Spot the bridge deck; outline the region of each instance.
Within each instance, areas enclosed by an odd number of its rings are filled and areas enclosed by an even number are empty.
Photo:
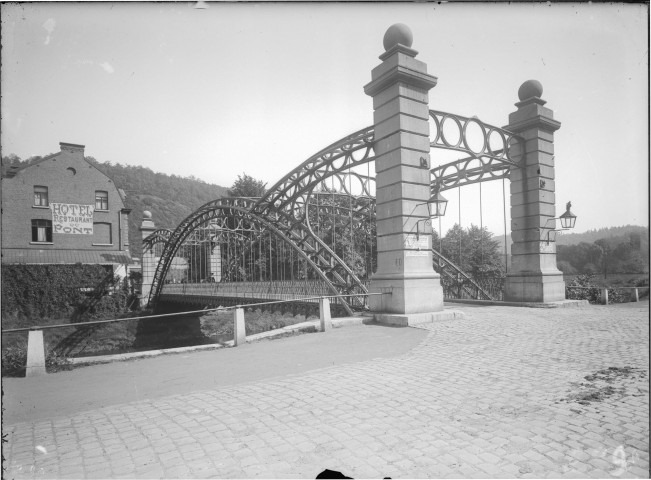
[[[283,312],[287,311],[309,315],[318,315],[318,297],[333,295],[324,282],[316,281],[276,281],[272,282],[221,282],[197,283],[165,284],[159,298],[160,304],[181,304],[197,306],[201,308],[210,307],[230,306],[275,301],[292,301],[292,305],[277,305],[266,308],[273,309],[279,308]],[[340,316],[348,314],[340,299],[334,298],[331,302],[331,312],[333,316]]]
[[[304,281],[278,281],[276,282],[227,282],[167,284],[162,289],[161,295],[178,295],[212,297],[229,297],[250,298],[274,300],[298,300],[324,296],[332,294],[324,282]],[[318,299],[313,299],[313,303],[318,303]]]

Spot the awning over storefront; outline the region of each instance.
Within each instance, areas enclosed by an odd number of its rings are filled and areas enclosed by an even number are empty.
[[[78,263],[87,264],[112,264],[127,265],[133,262],[128,252],[109,250],[67,250],[45,249],[41,250],[37,249],[3,248],[1,251],[1,260],[2,264],[74,264]]]

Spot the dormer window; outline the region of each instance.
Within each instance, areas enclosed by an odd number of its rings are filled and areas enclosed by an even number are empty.
[[[108,202],[108,192],[106,191],[96,191],[95,196],[95,210],[101,210],[108,211],[109,207]]]
[[[49,207],[48,192],[48,187],[42,186],[34,186],[34,206],[45,207]]]

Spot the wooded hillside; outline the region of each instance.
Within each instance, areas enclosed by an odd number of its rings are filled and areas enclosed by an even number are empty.
[[[647,227],[627,225],[591,230],[581,233],[565,233],[556,237],[557,247],[557,265],[565,274],[592,273],[641,273],[649,271],[649,232]],[[495,237],[500,246],[500,251],[504,252],[504,236]],[[507,244],[509,253],[511,246],[511,238],[507,235]]]
[[[199,207],[207,202],[227,195],[227,188],[207,183],[193,176],[183,177],[155,172],[146,167],[115,164],[108,162],[101,163],[92,157],[85,157],[101,171],[114,180],[116,186],[126,192],[125,207],[132,209],[129,224],[130,249],[132,257],[141,259],[141,234],[139,230],[144,209],[150,211],[157,228],[168,228],[173,229],[187,216]],[[2,158],[2,174],[10,167],[24,167],[39,160],[44,157],[38,156],[23,160],[13,154]]]
[[[132,257],[141,258],[141,234],[139,230],[144,209],[151,211],[156,227],[173,229],[187,216],[206,202],[228,195],[227,188],[205,182],[193,176],[187,177],[157,173],[146,167],[115,164],[108,162],[101,163],[92,157],[85,157],[115,181],[115,185],[126,192],[126,207],[132,209],[129,224],[129,231]],[[628,225],[587,231],[583,233],[565,233],[556,237],[559,268],[566,273],[588,273],[605,272],[640,273],[649,271],[649,233],[647,227]],[[244,174],[235,184],[231,193],[235,195],[256,196],[263,192],[266,185]],[[25,166],[43,157],[32,157],[24,161],[11,154],[2,158],[2,172],[11,166]],[[491,242],[496,243],[496,255],[504,251],[504,235],[491,237]],[[511,238],[507,236],[507,249],[511,249]]]
[[[648,236],[648,228],[646,227],[631,225],[624,225],[626,226],[611,227],[589,230],[582,233],[574,233],[562,232],[556,236],[556,241],[557,245],[577,245],[583,242],[591,243],[601,239],[606,239],[616,237],[625,236],[631,233],[637,233]],[[499,235],[494,237],[495,241],[500,245],[500,249],[503,254],[504,250],[504,235]],[[511,244],[511,236],[507,234],[507,251],[510,252]]]
[[[133,209],[130,215],[129,226],[130,248],[132,257],[141,258],[142,243],[140,229],[144,210],[150,211],[156,227],[173,229],[186,217],[202,205],[210,201],[227,195],[226,188],[216,185],[207,183],[193,176],[187,177],[157,173],[146,167],[112,164],[108,162],[100,163],[91,157],[85,157],[99,169],[112,178],[117,186],[126,192],[125,207]]]

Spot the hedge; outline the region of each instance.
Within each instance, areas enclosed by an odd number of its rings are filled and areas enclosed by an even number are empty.
[[[15,327],[25,319],[32,322],[44,319],[67,319],[73,321],[79,321],[100,316],[118,314],[126,310],[130,300],[128,285],[126,279],[121,283],[118,278],[113,276],[111,269],[100,265],[90,265],[77,264],[73,265],[2,265],[1,295],[3,328]]]

